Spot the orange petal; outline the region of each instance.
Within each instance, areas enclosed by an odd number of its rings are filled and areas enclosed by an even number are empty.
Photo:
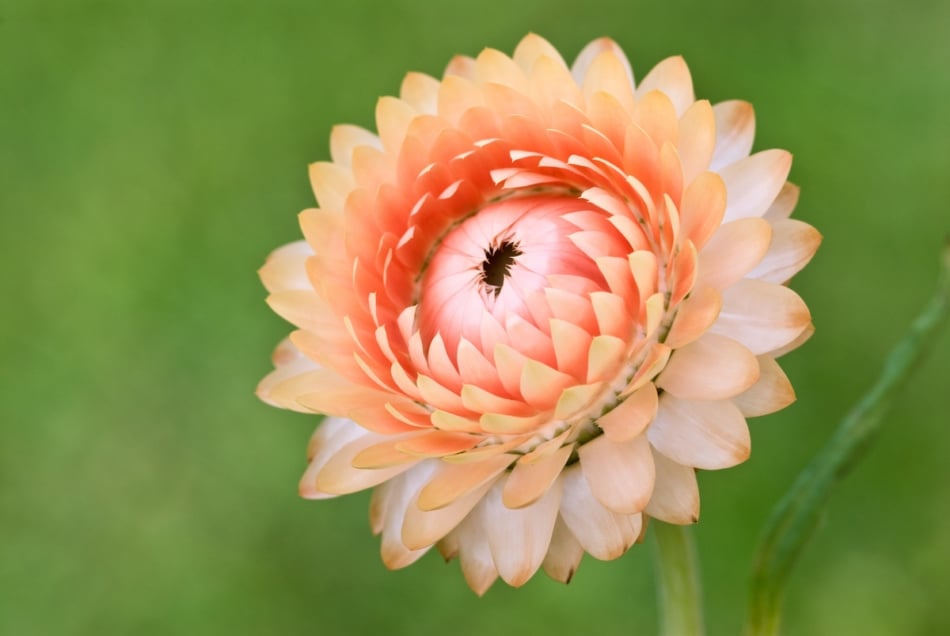
[[[629,441],[641,434],[652,421],[656,414],[658,406],[658,396],[656,387],[651,381],[621,402],[613,409],[598,419],[596,423],[604,432],[606,437],[613,442],[620,443]]]
[[[403,523],[401,539],[408,549],[419,549],[431,545],[444,537],[461,523],[483,497],[494,482],[490,480],[444,507],[434,510],[422,510],[418,505],[418,493],[408,505]]]
[[[717,400],[735,396],[752,386],[759,379],[759,369],[757,359],[746,347],[732,339],[708,333],[699,339],[674,352],[664,370],[659,376],[656,383],[657,387],[681,398],[699,400]]]
[[[579,454],[582,471],[595,498],[608,509],[616,513],[629,515],[641,512],[648,502],[653,488],[654,478],[653,460],[646,437],[642,435],[625,442],[614,442],[605,436],[599,437],[579,448]]]
[[[657,416],[647,432],[651,444],[661,453],[680,464],[703,469],[729,468],[746,460],[750,452],[750,439],[748,427],[739,409],[730,400],[716,401],[692,401],[680,399],[665,393],[661,398]]]
[[[725,184],[720,176],[711,172],[705,172],[697,176],[685,190],[680,208],[680,220],[681,234],[693,242],[697,249],[702,249],[720,226],[726,209],[727,193]]]
[[[680,130],[678,151],[682,164],[684,181],[689,184],[700,174],[708,170],[715,149],[716,139],[716,126],[714,112],[708,100],[702,100],[694,103],[687,109],[680,121],[679,126]]]
[[[486,458],[480,461],[460,464],[441,462],[430,482],[423,487],[419,495],[418,505],[421,510],[434,510],[447,506],[459,498],[477,489],[497,476],[516,460],[514,455],[505,454]]]
[[[715,321],[719,314],[722,304],[722,298],[719,292],[708,286],[693,293],[678,306],[675,318],[664,342],[675,350],[692,342],[704,334]]]
[[[537,461],[531,462],[520,461],[516,463],[511,473],[505,481],[502,494],[502,500],[505,506],[512,509],[525,507],[535,502],[545,494],[554,482],[566,463],[573,450],[573,444],[562,447],[553,453]]]

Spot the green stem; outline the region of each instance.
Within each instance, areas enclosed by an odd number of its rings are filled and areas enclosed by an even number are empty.
[[[654,529],[656,562],[656,575],[660,632],[661,636],[702,636],[704,632],[701,593],[698,569],[698,562],[691,527],[668,524],[652,518],[651,523]]]
[[[896,397],[930,346],[933,338],[950,314],[950,241],[943,252],[942,268],[936,292],[931,300],[887,358],[881,375],[875,384],[844,418],[831,438],[800,474],[795,482],[774,510],[760,542],[752,573],[752,585],[746,627],[747,636],[776,636],[779,632],[784,587],[800,553],[814,532],[832,487],[852,469],[864,454]]]

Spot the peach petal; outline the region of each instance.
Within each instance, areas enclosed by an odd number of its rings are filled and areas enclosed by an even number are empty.
[[[531,578],[540,566],[548,550],[556,521],[561,497],[561,488],[558,482],[548,489],[542,497],[533,503],[522,508],[514,509],[507,507],[502,500],[503,483],[500,479],[488,492],[479,508],[486,531],[493,560],[503,580],[515,587],[521,586]]]
[[[454,432],[465,432],[476,433],[482,430],[481,425],[478,420],[470,417],[461,416],[450,412],[436,409],[430,415],[430,420],[433,427],[440,430]]]
[[[665,294],[661,292],[657,292],[650,296],[646,301],[644,305],[645,329],[645,335],[648,339],[655,334],[661,323],[665,313]]]
[[[598,321],[592,306],[592,297],[600,292],[592,291],[589,298],[581,292],[577,293],[551,286],[544,289],[545,299],[551,311],[553,317],[570,322],[579,327],[584,329],[593,335],[598,332]],[[622,300],[622,296],[617,298]]]
[[[420,549],[439,541],[457,527],[482,499],[495,481],[489,480],[482,485],[444,507],[434,510],[422,510],[418,505],[418,493],[416,493],[412,501],[408,504],[402,528],[402,541],[408,549]]]
[[[616,374],[621,363],[625,360],[628,346],[625,340],[609,335],[598,335],[591,342],[587,364],[587,379],[589,383],[612,379]]]
[[[649,350],[628,385],[621,394],[621,398],[631,394],[642,387],[660,373],[667,364],[673,349],[663,343],[656,343]]]
[[[587,101],[589,113],[594,111],[598,108],[593,105],[606,96],[623,112],[632,113],[635,107],[635,95],[632,75],[628,75],[629,68],[624,66],[623,61],[609,51],[605,51],[595,58],[581,84],[583,93]],[[602,126],[602,121],[599,117],[591,116],[598,127]],[[619,139],[624,140],[622,135]]]
[[[344,166],[329,162],[316,162],[309,165],[309,172],[312,189],[321,207],[330,210],[343,210],[346,198],[356,185],[353,179],[352,172]]]
[[[462,433],[435,430],[405,438],[398,442],[396,448],[403,453],[419,457],[438,457],[450,455],[471,449],[484,440],[479,436]]]
[[[779,358],[787,353],[796,349],[810,339],[815,330],[814,324],[809,323],[805,328],[800,335],[796,337],[793,341],[783,346],[768,352],[768,355],[774,358]]]
[[[538,409],[548,409],[553,407],[561,391],[577,383],[576,379],[569,375],[533,359],[527,359],[523,365],[520,383],[520,391],[526,402]]]
[[[653,294],[657,288],[658,263],[656,254],[652,252],[644,250],[639,250],[628,255],[628,263],[638,291],[641,298],[646,298]]]
[[[699,520],[700,499],[695,469],[675,462],[653,449],[653,456],[656,473],[656,481],[651,499],[645,510],[645,513],[662,521],[679,525],[695,523]]]
[[[658,408],[658,394],[654,383],[648,383],[625,399],[614,408],[599,418],[596,423],[604,432],[606,438],[615,443],[622,443],[630,441],[641,434],[653,420]]]
[[[549,420],[551,414],[546,412],[531,416],[515,416],[498,413],[487,413],[480,416],[479,424],[483,431],[501,435],[514,435],[526,433],[535,430]]]
[[[715,288],[706,287],[694,292],[679,305],[672,325],[664,342],[675,350],[692,342],[701,336],[710,328],[717,318],[722,306],[722,296]]]
[[[664,370],[657,379],[657,387],[680,398],[698,400],[718,400],[735,396],[752,386],[759,379],[759,370],[756,358],[746,347],[732,339],[711,333],[707,333],[697,340],[675,351]]]
[[[740,342],[757,355],[773,351],[790,343],[804,331],[811,322],[810,312],[802,299],[792,290],[783,286],[746,278],[723,292],[723,306],[719,316],[709,331],[732,338]]]
[[[557,63],[566,70],[567,66],[557,49],[550,44],[547,40],[535,34],[529,34],[522,39],[516,47],[512,57],[516,64],[522,68],[526,73],[530,73],[537,61],[541,58],[548,58]]]
[[[732,399],[745,417],[752,417],[766,415],[782,409],[793,403],[796,399],[794,390],[789,380],[773,357],[766,356],[759,356],[758,360],[761,372],[759,381],[748,390]]]
[[[634,123],[644,130],[658,149],[666,142],[677,143],[678,137],[678,115],[676,109],[669,96],[658,90],[645,91],[642,83],[636,92],[639,98],[634,115]]]
[[[439,84],[438,80],[426,74],[415,72],[410,72],[404,78],[400,90],[400,97],[418,112],[426,114],[435,114],[437,111]]]
[[[772,227],[766,220],[755,218],[745,218],[724,224],[699,254],[699,260],[696,287],[713,287],[719,289],[726,288],[742,278],[760,263],[766,254],[772,239]]]
[[[316,333],[322,333],[336,325],[335,330],[339,330],[339,320],[320,297],[311,290],[299,290],[295,289],[276,292],[269,295],[266,301],[273,311],[289,322],[300,328]]]
[[[702,249],[719,228],[726,208],[727,195],[726,186],[721,177],[715,173],[707,172],[697,176],[685,190],[680,209],[680,218],[681,234],[693,242],[697,249]]]
[[[667,393],[661,397],[657,416],[647,432],[650,443],[661,453],[677,463],[687,466],[711,470],[731,467],[746,460],[750,452],[750,439],[748,427],[742,414],[732,401],[693,401],[680,399]]]
[[[798,202],[800,191],[800,187],[790,182],[786,182],[783,186],[778,195],[763,217],[764,218],[773,222],[782,219],[786,219],[790,216]]]
[[[473,78],[477,84],[483,84],[491,82],[504,84],[514,89],[523,90],[527,82],[527,77],[525,73],[513,60],[503,53],[494,49],[486,48],[478,56],[475,61]]]
[[[458,554],[464,578],[470,587],[478,596],[482,596],[491,586],[498,577],[498,570],[495,565],[489,545],[486,526],[482,519],[483,515],[476,509],[464,519],[450,536],[455,535],[452,540],[458,547]]]
[[[339,449],[316,474],[315,487],[318,491],[333,494],[348,494],[375,486],[404,472],[417,464],[419,460],[377,469],[361,469],[353,466],[353,459],[361,452],[370,446],[382,440],[383,436],[370,433]]]
[[[584,101],[581,91],[577,86],[564,62],[560,57],[541,56],[532,64],[529,80],[529,90],[532,96],[543,103],[551,103],[562,102],[579,108],[583,106]]]
[[[662,91],[670,100],[676,110],[677,116],[682,116],[695,100],[691,75],[684,59],[680,55],[664,59],[651,69],[641,82],[637,90],[637,96],[641,97],[654,90]]]
[[[522,508],[532,504],[546,494],[567,462],[573,450],[573,445],[566,445],[540,460],[532,462],[518,461],[504,483],[502,494],[502,500],[505,506],[512,509]]]
[[[432,478],[420,491],[417,505],[422,511],[433,510],[445,507],[461,497],[475,490],[496,477],[516,460],[515,455],[504,454],[496,456],[487,457],[478,462],[464,463],[453,463],[441,462]]]
[[[687,239],[682,245],[678,252],[674,255],[673,260],[669,267],[670,284],[670,297],[667,303],[668,307],[677,307],[694,288],[698,272],[698,253],[692,242]]]
[[[351,167],[354,150],[361,146],[365,146],[381,150],[382,146],[381,140],[374,133],[358,126],[346,124],[333,126],[330,136],[330,147],[331,157],[334,163],[347,168]]]
[[[793,219],[779,219],[772,221],[773,235],[770,247],[762,261],[748,273],[748,277],[759,279],[767,282],[783,284],[789,280],[811,260],[821,243],[822,235],[809,224]]]
[[[384,95],[377,103],[375,117],[380,138],[386,152],[398,156],[406,138],[409,126],[418,113],[411,105],[400,99]]]
[[[558,420],[569,420],[583,413],[601,398],[607,387],[607,382],[595,382],[590,384],[576,385],[563,390],[557,401],[554,412],[554,418]]]
[[[562,583],[569,583],[577,569],[584,554],[584,549],[568,528],[560,516],[555,524],[550,546],[542,564],[545,573],[553,579]]]
[[[257,271],[266,289],[271,293],[295,290],[312,290],[312,285],[307,277],[305,265],[306,259],[313,255],[313,250],[306,241],[298,241],[283,246],[272,252],[268,257],[264,265]]]
[[[401,475],[382,485],[374,491],[374,496],[385,500],[381,517],[381,558],[388,569],[404,568],[418,560],[427,552],[431,545],[422,546],[418,549],[410,549],[402,542],[402,530],[405,514],[414,494],[432,471],[428,466],[419,466],[417,469]]]
[[[753,143],[755,131],[755,116],[753,107],[750,103],[739,100],[731,100],[715,104],[713,108],[716,124],[716,148],[710,166],[711,170],[719,170],[749,156]]]
[[[680,132],[678,149],[683,168],[684,181],[689,184],[699,175],[708,169],[715,149],[716,141],[716,129],[715,114],[708,100],[702,100],[694,103],[686,110],[679,123]]]
[[[631,89],[634,87],[634,75],[630,64],[622,48],[612,39],[605,37],[601,37],[587,44],[578,55],[572,67],[571,71],[577,84],[585,87],[586,92],[588,82],[592,83],[592,90],[607,90],[616,83],[625,85]],[[614,62],[622,69],[621,77],[615,81],[612,76],[609,82],[598,77],[599,73],[606,73],[606,70],[595,70],[598,65],[607,65],[600,58],[610,58],[612,67]],[[589,77],[593,74],[593,78]]]
[[[451,59],[444,72],[443,76],[453,75],[469,79],[474,78],[475,64],[475,59],[469,56],[463,55],[456,55]],[[443,84],[446,78],[444,77]]]
[[[592,339],[591,335],[585,330],[568,321],[552,318],[549,322],[551,336],[557,368],[571,374],[577,378],[586,378],[588,357]]]
[[[727,206],[724,218],[725,222],[748,217],[761,217],[766,213],[784,185],[792,164],[792,155],[785,150],[773,149],[757,153],[723,168],[720,172],[729,193]]]
[[[612,512],[629,515],[641,512],[648,502],[653,488],[654,476],[653,462],[649,444],[645,436],[641,435],[625,442],[615,442],[603,435],[579,447],[580,462],[583,474],[595,498]]]
[[[532,415],[536,413],[535,409],[521,400],[514,400],[497,395],[488,391],[477,385],[466,384],[462,386],[461,397],[463,405],[472,412],[480,413],[491,412],[522,416]]]
[[[563,486],[560,515],[564,523],[586,552],[600,560],[612,560],[622,555],[637,540],[642,524],[642,515],[622,515],[614,513],[602,505],[594,496],[579,466],[567,467],[560,480]]]
[[[407,438],[403,435],[374,444],[366,448],[355,455],[352,462],[353,468],[366,469],[386,468],[409,462],[416,462],[418,458],[403,452],[398,445]]]
[[[627,310],[625,300],[618,295],[608,292],[592,292],[590,296],[590,304],[596,317],[597,328],[602,334],[617,337],[623,339],[629,338],[631,332],[635,324]]]
[[[461,338],[459,343],[457,355],[458,368],[463,385],[466,384],[480,387],[490,392],[497,394],[504,393],[504,389],[500,382],[496,368],[484,354],[467,339]]]
[[[416,379],[416,384],[423,401],[439,409],[454,412],[465,412],[466,410],[460,396],[430,377],[419,374]]]
[[[316,489],[316,476],[335,454],[352,442],[361,439],[369,433],[349,420],[333,417],[327,417],[315,431],[308,445],[308,452],[309,464],[299,483],[299,491],[301,496],[308,499],[322,499],[337,496]]]

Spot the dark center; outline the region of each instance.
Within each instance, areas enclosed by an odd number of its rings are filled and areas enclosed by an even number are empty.
[[[491,287],[490,291],[497,297],[501,290],[505,280],[510,274],[510,269],[516,257],[522,254],[518,243],[505,240],[497,244],[493,243],[489,248],[484,251],[484,259],[481,264],[481,279],[487,286]]]

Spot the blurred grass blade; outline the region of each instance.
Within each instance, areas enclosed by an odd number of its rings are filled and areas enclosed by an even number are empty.
[[[895,398],[916,367],[932,340],[950,313],[950,239],[943,249],[938,285],[934,296],[887,358],[881,375],[873,387],[844,418],[832,437],[803,471],[775,509],[767,525],[754,562],[746,629],[747,636],[762,636],[778,634],[784,587],[801,551],[813,533],[831,489],[863,456]]]

